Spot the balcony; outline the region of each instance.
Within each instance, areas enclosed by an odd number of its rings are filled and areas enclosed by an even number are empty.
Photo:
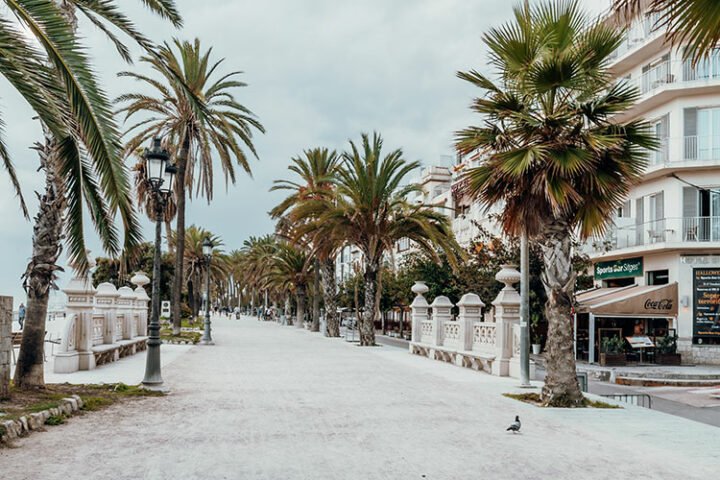
[[[638,247],[668,248],[668,244],[691,244],[683,246],[690,247],[694,245],[700,247],[709,242],[720,242],[720,216],[701,216],[697,217],[675,217],[659,219],[639,224],[612,225],[604,237],[597,237],[590,239],[582,250],[585,254],[598,255],[615,250]],[[633,221],[633,219],[624,218],[616,221]]]
[[[685,168],[706,169],[713,166],[720,166],[720,135],[709,135],[699,136],[695,135],[676,138],[658,138],[659,145],[657,150],[648,152],[648,166],[645,173],[646,178],[651,178],[669,168]]]
[[[621,121],[642,116],[650,110],[661,106],[669,101],[679,97],[706,94],[720,93],[720,58],[714,56],[711,60],[695,67],[691,66],[689,62],[677,61],[665,61],[634,78],[625,78],[617,80],[636,87],[641,94],[635,105],[626,111],[615,116],[616,120]]]

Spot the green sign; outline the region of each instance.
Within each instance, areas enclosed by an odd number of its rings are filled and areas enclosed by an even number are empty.
[[[599,280],[604,279],[608,279],[630,277],[642,276],[643,272],[643,257],[636,257],[638,258],[623,259],[614,261],[600,262],[595,264],[594,273],[594,277]]]

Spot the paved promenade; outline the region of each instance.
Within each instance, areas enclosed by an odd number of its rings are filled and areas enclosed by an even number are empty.
[[[164,367],[164,377],[172,392],[168,397],[143,399],[99,413],[72,418],[68,423],[20,440],[16,449],[0,449],[1,478],[16,479],[295,479],[578,479],[714,478],[720,461],[720,429],[634,406],[620,410],[578,409],[541,409],[503,397],[501,393],[515,390],[516,380],[501,379],[416,356],[392,347],[361,348],[340,340],[246,318],[242,320],[218,320],[214,329],[215,347],[193,347]],[[522,433],[514,436],[504,430],[517,413],[523,422]]]

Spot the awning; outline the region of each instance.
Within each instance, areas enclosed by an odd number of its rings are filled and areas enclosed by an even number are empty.
[[[678,311],[677,304],[678,300],[677,283],[667,285],[655,286],[634,286],[615,288],[602,288],[584,292],[576,296],[576,311],[580,313],[591,313],[597,316],[624,316],[647,317],[675,317]]]

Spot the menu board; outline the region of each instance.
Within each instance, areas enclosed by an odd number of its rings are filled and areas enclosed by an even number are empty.
[[[695,268],[693,271],[694,290],[693,309],[694,320],[693,327],[693,336],[703,338],[720,338],[720,268]]]

